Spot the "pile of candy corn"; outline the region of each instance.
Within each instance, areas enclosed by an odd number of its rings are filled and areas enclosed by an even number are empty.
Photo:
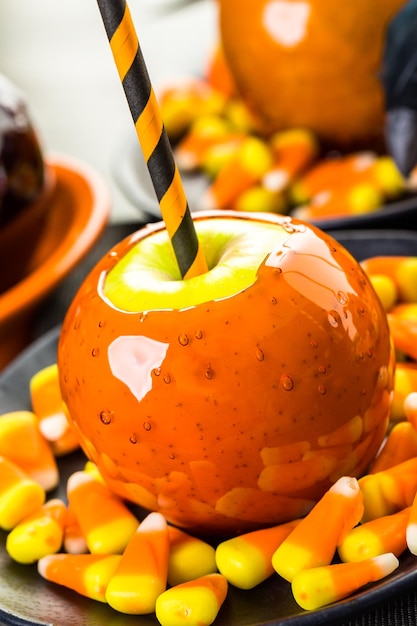
[[[324,154],[317,137],[307,129],[302,128],[280,131],[266,138],[259,131],[256,120],[242,101],[232,92],[214,87],[209,80],[193,78],[161,90],[160,99],[161,112],[168,135],[173,143],[176,162],[182,173],[202,173],[209,181],[206,193],[192,209],[197,210],[226,209],[255,212],[262,211],[289,214],[307,221],[350,216],[374,212],[386,204],[416,191],[417,166],[408,178],[403,177],[390,156],[378,154],[371,150],[345,154]]]
[[[49,495],[59,483],[58,457],[78,449],[77,440],[65,413],[60,393],[56,364],[38,371],[30,381],[32,411],[24,410],[0,415],[0,527],[6,534],[6,549],[10,557],[20,563],[36,563],[40,576],[127,614],[154,614],[162,626],[205,626],[213,623],[227,597],[229,585],[244,590],[253,588],[272,576],[279,576],[290,584],[295,601],[305,610],[317,609],[345,598],[368,584],[391,574],[399,566],[399,559],[406,550],[417,556],[417,257],[382,257],[366,259],[362,264],[385,307],[397,356],[397,366],[389,430],[384,443],[366,475],[360,477],[342,476],[323,496],[306,517],[225,540],[215,545],[170,525],[160,513],[152,512],[140,520],[132,508],[109,490],[94,464],[88,461],[66,481],[66,501]]]

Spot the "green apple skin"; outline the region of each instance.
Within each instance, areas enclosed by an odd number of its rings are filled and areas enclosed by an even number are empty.
[[[208,263],[208,273],[182,281],[163,223],[150,225],[122,241],[105,255],[84,281],[70,307],[62,327],[58,349],[58,365],[63,398],[82,447],[114,492],[148,510],[160,510],[169,521],[199,534],[228,536],[303,516],[339,476],[363,474],[379,448],[387,430],[393,381],[394,357],[385,312],[362,268],[334,238],[305,223],[283,216],[229,212],[195,213],[195,226]]]

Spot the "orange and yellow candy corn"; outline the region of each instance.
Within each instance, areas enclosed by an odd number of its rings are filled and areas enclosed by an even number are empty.
[[[272,152],[268,145],[260,139],[253,137],[246,137],[240,145],[233,156],[220,171],[202,199],[202,203],[200,208],[208,210],[211,209],[223,209],[229,207],[241,193],[260,180],[263,175],[271,166],[273,161]]]
[[[357,526],[350,531],[338,548],[338,552],[342,561],[347,562],[357,562],[389,552],[391,552],[398,557],[403,553],[407,546],[406,541],[406,530],[409,520],[411,507],[408,507],[393,514],[375,519],[364,523]]]
[[[366,259],[361,262],[361,265],[367,274],[371,276],[376,274],[388,276],[393,280],[397,288],[400,301],[413,303],[417,302],[417,256],[412,256],[399,255],[395,256],[377,256]]]
[[[306,517],[302,519],[272,555],[272,564],[277,573],[290,582],[297,573],[303,570],[330,564],[336,550],[337,545],[342,542],[345,536],[361,519],[363,512],[363,502],[357,479],[350,477],[342,477],[327,491]]]
[[[20,563],[34,563],[44,556],[58,552],[62,545],[63,541],[64,529],[66,523],[67,509],[65,503],[61,500],[56,498],[48,501],[36,512],[23,520],[11,530],[6,539],[6,549],[11,558]]]
[[[272,555],[300,521],[297,520],[272,527],[251,532],[221,542],[216,549],[216,561],[220,573],[224,575],[228,582],[241,589],[250,589],[261,583],[274,573],[274,569],[272,565]]]
[[[270,140],[270,144],[273,150],[274,158],[274,162],[272,168],[266,172],[262,179],[262,183],[267,190],[278,192],[284,192],[294,181],[316,158],[318,154],[318,144],[314,135],[306,129],[292,129],[279,132],[272,136]]]
[[[162,626],[209,626],[214,622],[227,595],[228,584],[224,576],[218,573],[212,573],[191,581],[172,587],[164,592],[157,598],[155,612],[158,620]]]
[[[106,602],[105,593],[110,580],[114,574],[121,559],[121,555],[114,555],[72,554],[60,553],[42,557],[38,562],[37,568],[40,575],[45,579],[49,581],[68,588],[76,592],[93,600],[102,602]]]
[[[77,518],[70,504],[67,508],[67,517],[66,524],[64,529],[63,546],[66,552],[72,554],[83,554],[88,552],[88,548],[86,540]]]
[[[391,574],[398,567],[399,562],[395,555],[388,553],[357,563],[343,563],[319,567],[299,572],[292,581],[292,592],[297,603],[306,610],[315,610],[345,598],[369,583],[377,581]]]
[[[191,79],[184,82],[181,86],[173,87],[167,87],[161,91],[159,102],[162,119],[167,132],[171,139],[175,140],[182,136],[188,129],[194,120],[203,115],[217,115],[223,112],[226,103],[226,99],[225,95],[210,86],[202,80],[195,79]]]
[[[406,530],[406,543],[408,548],[412,554],[417,555],[417,493],[414,498],[409,511],[409,515]]]
[[[409,320],[396,315],[392,311],[387,313],[387,317],[389,324],[390,331],[396,350],[410,357],[413,361],[417,361],[417,319],[411,319]]]
[[[294,217],[305,220],[319,219],[340,216],[362,215],[373,212],[380,208],[383,203],[383,197],[378,189],[369,184],[362,183],[362,184],[353,185],[349,189],[335,190],[326,190],[316,195],[308,204],[295,208],[293,212]]]
[[[388,469],[404,461],[417,457],[417,432],[412,424],[407,421],[402,421],[394,424],[381,450],[368,470],[368,474],[371,474]]]
[[[321,159],[296,181],[291,190],[292,200],[295,205],[303,205],[324,191],[339,190],[352,185],[363,181],[368,175],[370,169],[376,161],[376,154],[371,152],[360,152],[350,154],[344,157],[339,156]]]
[[[229,121],[219,116],[204,116],[196,119],[183,139],[178,142],[174,152],[178,167],[183,171],[192,171],[202,166],[206,150],[213,146],[229,142],[238,138],[243,139],[242,133],[237,133]]]
[[[90,552],[96,554],[107,554],[120,553],[124,550],[139,524],[137,519],[120,498],[114,495],[103,482],[85,471],[77,471],[70,476],[67,482],[67,492],[69,505],[77,519]]]
[[[150,513],[141,523],[129,542],[122,556],[119,564],[107,587],[106,594],[106,600],[111,607],[120,612],[130,614],[146,614],[154,612],[157,598],[166,589],[167,581],[169,546],[168,528],[164,517],[159,513]]]
[[[232,204],[231,208],[234,210],[244,212],[261,212],[280,213],[284,214],[287,212],[288,206],[286,198],[282,193],[270,190],[260,184],[255,184],[240,194]]]
[[[45,503],[46,493],[42,486],[37,482],[32,479],[15,464],[7,459],[0,456],[0,529],[9,530],[13,528],[26,517],[39,509]]]
[[[359,480],[360,489],[363,494],[364,506],[364,510],[363,521],[367,521],[391,514],[411,505],[417,490],[417,456],[394,466],[376,473],[362,476]]]
[[[0,454],[16,464],[30,477],[37,482],[47,491],[54,489],[59,483],[59,473],[56,461],[50,446],[41,433],[36,415],[30,411],[21,410],[3,414],[0,418]]]
[[[390,418],[392,422],[398,422],[407,419],[404,403],[406,398],[409,394],[417,391],[417,363],[397,361],[395,370],[394,387],[394,394],[392,402]]]
[[[31,379],[29,383],[32,406],[33,410],[39,421],[40,429],[44,437],[50,444],[55,455],[60,456],[73,451],[79,447],[79,443],[74,430],[67,417],[61,395],[59,383],[57,363],[55,363],[38,371]]]
[[[215,179],[219,173],[234,157],[244,140],[245,136],[236,132],[213,145],[207,146],[201,157],[201,171],[211,180]]]
[[[398,292],[397,287],[392,278],[384,274],[374,274],[369,276],[370,281],[376,292],[386,312],[390,310],[395,306],[398,301]]]
[[[413,428],[417,431],[417,391],[413,391],[408,394],[404,399],[403,407],[406,419],[412,424]]]
[[[170,543],[168,566],[168,584],[172,586],[194,579],[207,574],[216,572],[217,570],[214,547],[201,539],[197,538],[178,528],[173,526],[168,526],[169,543]]]

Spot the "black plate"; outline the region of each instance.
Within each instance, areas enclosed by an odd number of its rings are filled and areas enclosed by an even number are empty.
[[[390,576],[343,601],[314,612],[305,612],[294,601],[289,584],[275,575],[252,591],[242,591],[232,587],[216,621],[216,626],[320,626],[341,624],[383,605],[417,586],[417,559],[407,552],[400,559],[400,568]],[[118,613],[106,605],[86,599],[71,591],[46,582],[37,574],[36,566],[20,565],[11,561],[5,550],[6,532],[0,532],[0,619],[2,624],[9,626],[156,626],[158,622],[154,616],[130,616]],[[0,414],[14,410],[30,408],[29,381],[32,375],[42,368],[56,361],[56,351],[59,328],[54,328],[25,350],[0,376]],[[376,232],[335,232],[337,238],[359,259],[378,254],[396,254],[417,255],[417,233],[380,231]],[[66,478],[72,472],[83,467],[85,459],[81,453],[74,453],[59,460],[61,479],[59,488],[53,495],[65,497]],[[375,617],[375,621],[367,621],[366,624],[379,624],[381,620]]]

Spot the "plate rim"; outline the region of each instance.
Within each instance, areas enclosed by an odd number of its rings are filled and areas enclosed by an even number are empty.
[[[55,174],[57,184],[64,185],[66,189],[70,189],[69,184],[64,180],[65,176],[78,177],[86,184],[91,194],[91,202],[84,216],[84,226],[71,247],[62,254],[60,244],[48,259],[48,264],[53,256],[57,256],[57,264],[58,270],[50,271],[40,283],[42,287],[36,290],[36,294],[29,299],[25,295],[31,285],[39,281],[39,276],[44,276],[44,263],[40,264],[35,270],[1,295],[0,300],[2,311],[1,316],[3,321],[7,322],[11,317],[24,312],[38,302],[57,285],[60,281],[66,277],[79,261],[86,255],[105,229],[109,219],[111,202],[110,189],[102,176],[93,167],[81,160],[67,155],[52,152],[45,156],[45,161]],[[51,207],[54,200],[54,191],[51,200]]]

